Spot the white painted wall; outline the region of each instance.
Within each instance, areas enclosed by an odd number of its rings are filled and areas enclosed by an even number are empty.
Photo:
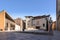
[[[21,30],[19,25],[15,24],[15,31],[20,31]]]

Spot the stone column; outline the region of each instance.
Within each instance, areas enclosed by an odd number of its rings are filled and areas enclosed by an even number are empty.
[[[8,23],[8,31],[10,31],[10,23]]]

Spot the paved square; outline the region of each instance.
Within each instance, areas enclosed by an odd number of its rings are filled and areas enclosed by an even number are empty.
[[[30,34],[23,33],[19,33],[7,32],[0,32],[0,40],[60,40],[60,32],[56,32],[55,34],[55,31],[53,36],[49,35],[42,35]]]

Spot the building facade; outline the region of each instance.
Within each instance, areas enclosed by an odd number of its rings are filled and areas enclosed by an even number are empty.
[[[0,31],[11,31],[15,30],[15,21],[9,16],[5,10],[4,10],[0,12]]]
[[[60,31],[60,0],[56,0],[56,29]]]
[[[48,16],[44,15],[42,16],[34,16],[36,17],[30,16],[26,16],[26,28],[27,30],[36,29],[44,30],[48,30],[49,17],[51,15],[46,15]]]
[[[21,30],[20,26],[15,23],[15,31],[21,31]]]
[[[20,18],[16,18],[15,21],[16,24],[20,26],[20,31],[23,31],[25,28],[25,24],[24,20],[23,20]]]

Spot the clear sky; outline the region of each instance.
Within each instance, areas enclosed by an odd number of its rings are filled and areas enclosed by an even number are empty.
[[[15,18],[19,17],[24,19],[26,15],[27,16],[35,16],[42,15],[46,15],[50,14],[52,18],[52,20],[56,20],[56,0],[0,0],[0,11],[5,10],[6,10],[9,15],[13,18],[15,19]]]

